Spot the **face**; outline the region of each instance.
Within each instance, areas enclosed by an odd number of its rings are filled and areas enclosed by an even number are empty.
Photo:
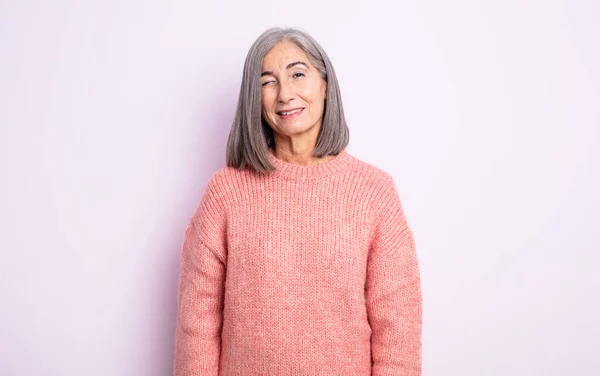
[[[261,83],[262,87],[262,112],[263,118],[275,132],[289,136],[320,129],[324,110],[324,101],[326,97],[326,83],[317,70],[310,62],[305,52],[292,42],[283,41],[276,44],[265,56],[262,63]],[[290,110],[300,110],[289,113]]]

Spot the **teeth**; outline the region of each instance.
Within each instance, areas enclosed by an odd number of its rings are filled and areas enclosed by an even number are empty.
[[[282,115],[287,115],[291,114],[296,113],[302,110],[303,109],[299,109],[289,112],[281,112]]]

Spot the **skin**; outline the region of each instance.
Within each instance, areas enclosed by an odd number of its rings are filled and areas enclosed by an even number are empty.
[[[323,118],[327,84],[302,50],[292,42],[283,41],[276,44],[265,56],[262,63],[261,90],[262,114],[263,118],[273,131],[275,140],[275,154],[278,158],[291,163],[302,165],[308,165],[326,162],[335,156],[328,156],[321,158],[316,158],[311,155],[314,149]],[[290,119],[284,119],[276,112],[299,107],[305,108],[298,116]],[[304,62],[288,68],[288,64],[298,61]]]

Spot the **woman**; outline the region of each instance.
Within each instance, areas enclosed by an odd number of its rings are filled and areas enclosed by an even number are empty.
[[[407,223],[393,178],[390,174],[353,156],[346,151],[349,135],[344,116],[339,87],[332,64],[321,46],[305,32],[290,28],[272,28],[263,33],[252,46],[246,58],[237,111],[227,145],[227,164],[212,175],[196,211],[190,221],[183,243],[179,285],[175,353],[175,375],[397,375],[421,375],[421,333],[422,303],[419,271],[413,234]]]

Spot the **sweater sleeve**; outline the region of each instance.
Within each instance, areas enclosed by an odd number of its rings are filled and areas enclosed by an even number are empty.
[[[223,298],[226,269],[225,220],[224,210],[218,196],[218,190],[215,186],[214,174],[209,181],[202,198],[186,229],[182,246],[179,278],[175,337],[174,376],[218,376],[221,347],[221,332],[223,320]]]
[[[421,376],[422,301],[419,268],[413,234],[407,223],[396,187],[392,176],[386,173],[377,201],[373,237],[371,241],[368,260],[367,277],[365,289],[368,318],[372,331],[371,339],[372,369],[372,376]]]

